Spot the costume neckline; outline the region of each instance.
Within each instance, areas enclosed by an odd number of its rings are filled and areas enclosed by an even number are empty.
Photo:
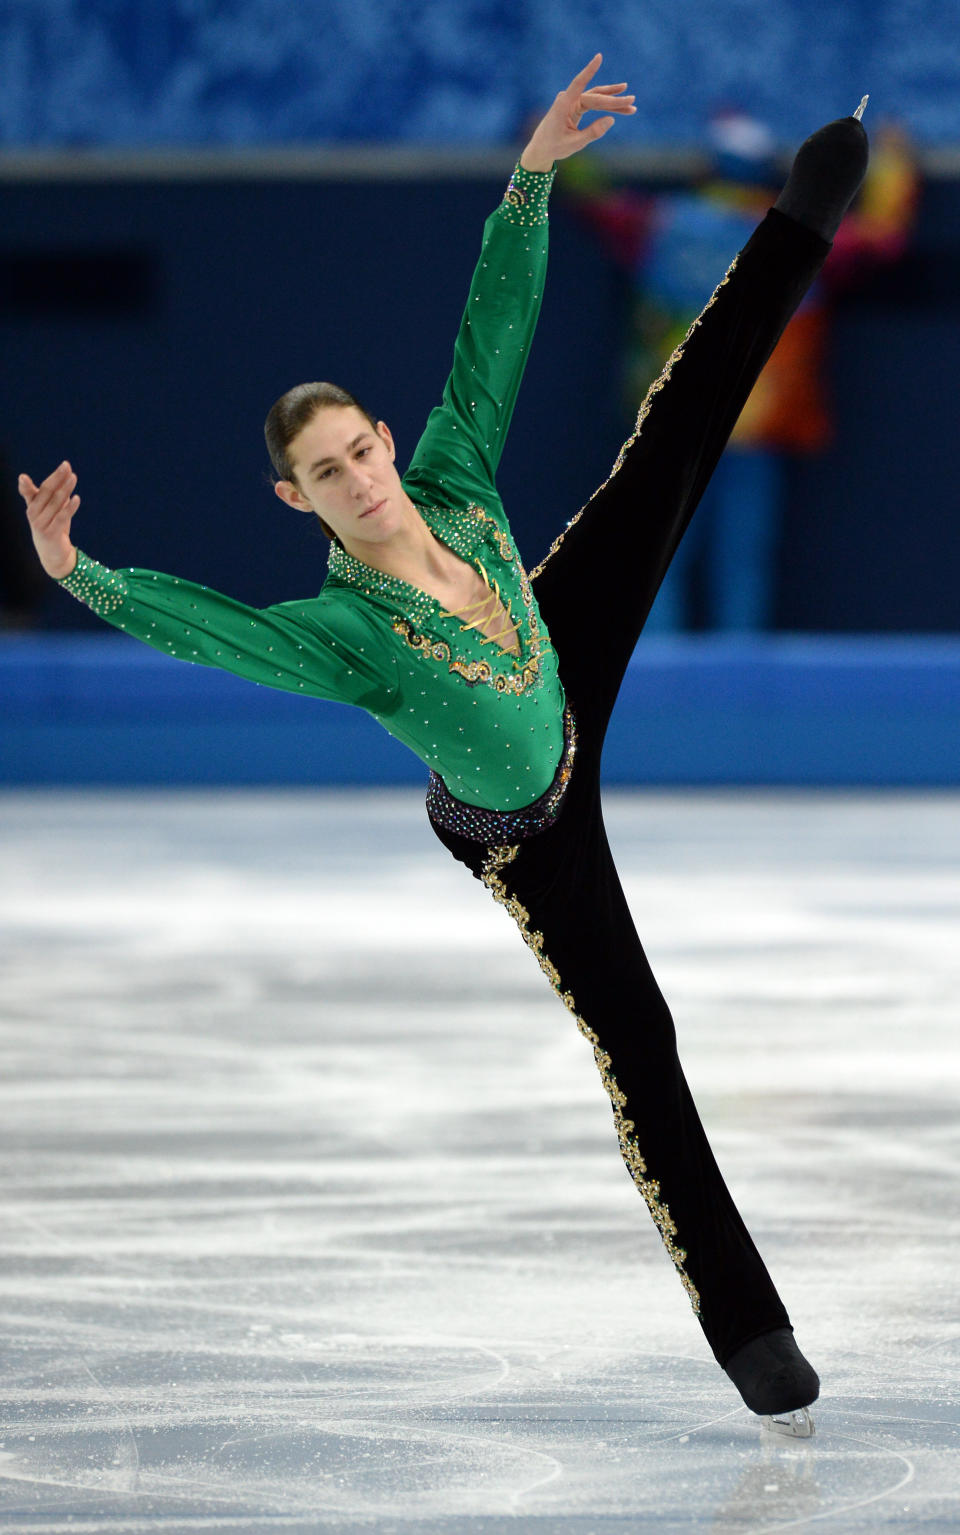
[[[399,600],[405,612],[420,626],[443,615],[442,605],[438,599],[422,588],[370,565],[347,552],[340,543],[334,543],[330,550],[328,572],[335,582],[353,587],[365,595],[387,601],[392,597]],[[465,508],[445,508],[414,502],[434,537],[467,563],[476,567],[474,553],[484,534],[486,521],[492,523],[498,534],[497,543],[501,557],[516,561],[514,550],[505,551],[503,538],[495,519],[479,504],[471,503]],[[518,652],[497,647],[497,654],[508,658],[515,666],[521,664],[527,646],[520,626],[518,633],[520,648]]]

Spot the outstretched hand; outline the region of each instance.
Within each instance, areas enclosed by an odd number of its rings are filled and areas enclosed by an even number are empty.
[[[598,111],[628,115],[635,114],[634,95],[623,95],[627,82],[589,87],[590,83],[602,63],[602,55],[597,53],[591,61],[556,98],[553,104],[535,130],[519,160],[523,168],[532,171],[549,171],[557,160],[565,159],[605,135],[614,124],[615,117],[609,114],[595,119],[585,128],[579,129],[580,118],[587,112]]]
[[[66,460],[38,487],[26,473],[19,476],[18,489],[25,502],[34,544],[44,570],[53,578],[62,579],[73,571],[76,561],[76,550],[70,538],[70,524],[81,500],[74,492],[78,478]]]

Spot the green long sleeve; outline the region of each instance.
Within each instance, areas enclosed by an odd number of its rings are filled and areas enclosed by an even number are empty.
[[[199,584],[139,568],[110,570],[79,551],[75,570],[59,584],[117,627],[170,656],[222,669],[274,688],[376,708],[385,708],[395,687],[395,662],[384,650],[373,619],[360,602],[319,597],[255,609]]]
[[[517,166],[500,206],[486,220],[480,253],[454,349],[453,366],[440,403],[431,413],[403,481],[413,499],[438,500],[449,506],[477,501],[484,505],[496,498],[495,479],[538,319],[546,277],[548,254],[548,200],[555,173],[528,172]]]

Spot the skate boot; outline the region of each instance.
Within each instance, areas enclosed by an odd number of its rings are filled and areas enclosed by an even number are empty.
[[[798,1349],[791,1328],[779,1328],[752,1340],[734,1353],[723,1368],[740,1393],[747,1407],[762,1418],[765,1426],[773,1431],[794,1437],[810,1437],[815,1430],[808,1407],[819,1395],[819,1377]]]
[[[869,155],[868,139],[860,120],[868,98],[864,97],[854,114],[827,124],[808,137],[798,150],[787,182],[774,205],[778,210],[821,236],[825,241],[833,241],[843,217],[859,188],[866,172]]]

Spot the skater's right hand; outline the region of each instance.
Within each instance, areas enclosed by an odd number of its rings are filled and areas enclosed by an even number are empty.
[[[624,95],[627,82],[594,86],[590,83],[602,63],[602,54],[598,53],[558,96],[533,133],[520,158],[520,164],[524,169],[535,172],[550,171],[556,162],[569,157],[606,134],[616,121],[614,116],[606,115],[594,120],[584,129],[579,128],[581,117],[588,112],[603,111],[625,115],[635,115],[635,95]]]
[[[72,572],[76,563],[77,551],[70,538],[70,523],[80,503],[80,497],[74,494],[77,478],[69,463],[65,461],[37,487],[28,474],[20,474],[17,487],[25,502],[33,541],[44,571],[56,579],[62,579]]]

